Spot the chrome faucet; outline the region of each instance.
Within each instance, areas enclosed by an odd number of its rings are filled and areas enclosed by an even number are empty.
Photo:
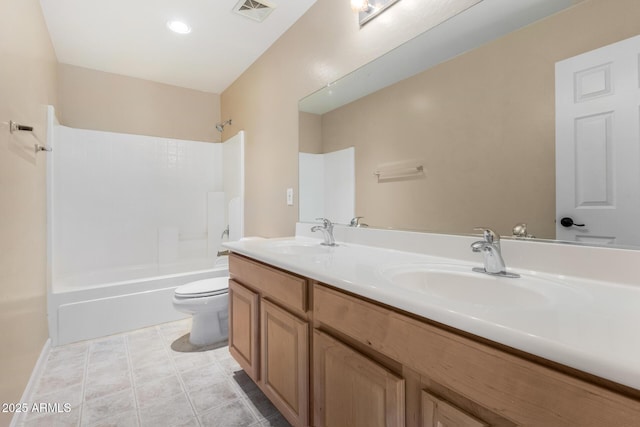
[[[222,239],[226,236],[228,239],[229,237],[229,225],[227,225],[227,227],[223,231],[221,235],[221,239]]]
[[[325,218],[317,218],[317,220],[323,221],[323,225],[313,226],[311,229],[312,232],[321,231],[324,237],[324,242],[320,244],[327,246],[337,246],[333,234],[333,223],[329,220]]]
[[[517,274],[507,272],[504,260],[501,255],[500,238],[491,229],[485,228],[475,228],[474,230],[483,232],[483,240],[472,243],[471,248],[473,252],[481,252],[484,259],[484,268],[473,268],[474,271],[497,276],[514,278],[521,277]]]
[[[361,216],[357,216],[351,219],[349,226],[352,227],[368,227],[368,224],[362,223],[360,221],[363,217]]]

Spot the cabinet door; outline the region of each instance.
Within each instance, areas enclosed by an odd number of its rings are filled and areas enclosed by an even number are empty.
[[[489,427],[489,424],[482,422],[429,393],[422,391],[422,427]]]
[[[229,350],[231,354],[250,377],[257,382],[259,377],[259,295],[230,279],[229,284]]]
[[[405,426],[405,381],[377,363],[367,358],[344,344],[317,330],[314,330],[314,419],[316,427],[392,427]]]
[[[263,299],[261,303],[261,341],[262,361],[261,365],[262,387],[264,392],[290,423],[296,426],[307,426],[309,422],[309,324],[272,303]]]

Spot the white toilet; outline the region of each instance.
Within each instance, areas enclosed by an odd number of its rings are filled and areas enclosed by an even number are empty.
[[[175,290],[173,302],[174,307],[177,311],[193,315],[192,328],[189,339],[190,343],[196,346],[204,346],[225,340],[228,336],[228,276],[205,279],[188,283],[179,287]]]

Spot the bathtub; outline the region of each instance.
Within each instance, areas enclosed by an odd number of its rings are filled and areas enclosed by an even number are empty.
[[[220,257],[214,261],[208,260],[196,261],[169,266],[143,265],[124,269],[90,273],[56,278],[52,281],[48,301],[48,313],[49,333],[54,346],[128,331],[161,323],[188,318],[186,314],[178,312],[173,308],[172,301],[174,290],[179,286],[197,280],[228,275],[228,257]]]

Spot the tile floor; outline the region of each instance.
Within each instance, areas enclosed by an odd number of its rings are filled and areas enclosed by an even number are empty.
[[[227,346],[213,346],[205,351],[190,351],[187,334],[190,327],[190,319],[155,326],[123,334],[52,348],[41,376],[36,383],[29,405],[35,402],[70,404],[71,411],[66,413],[28,413],[17,424],[21,427],[44,426],[116,426],[167,427],[174,426],[231,427],[290,426],[229,354]]]

